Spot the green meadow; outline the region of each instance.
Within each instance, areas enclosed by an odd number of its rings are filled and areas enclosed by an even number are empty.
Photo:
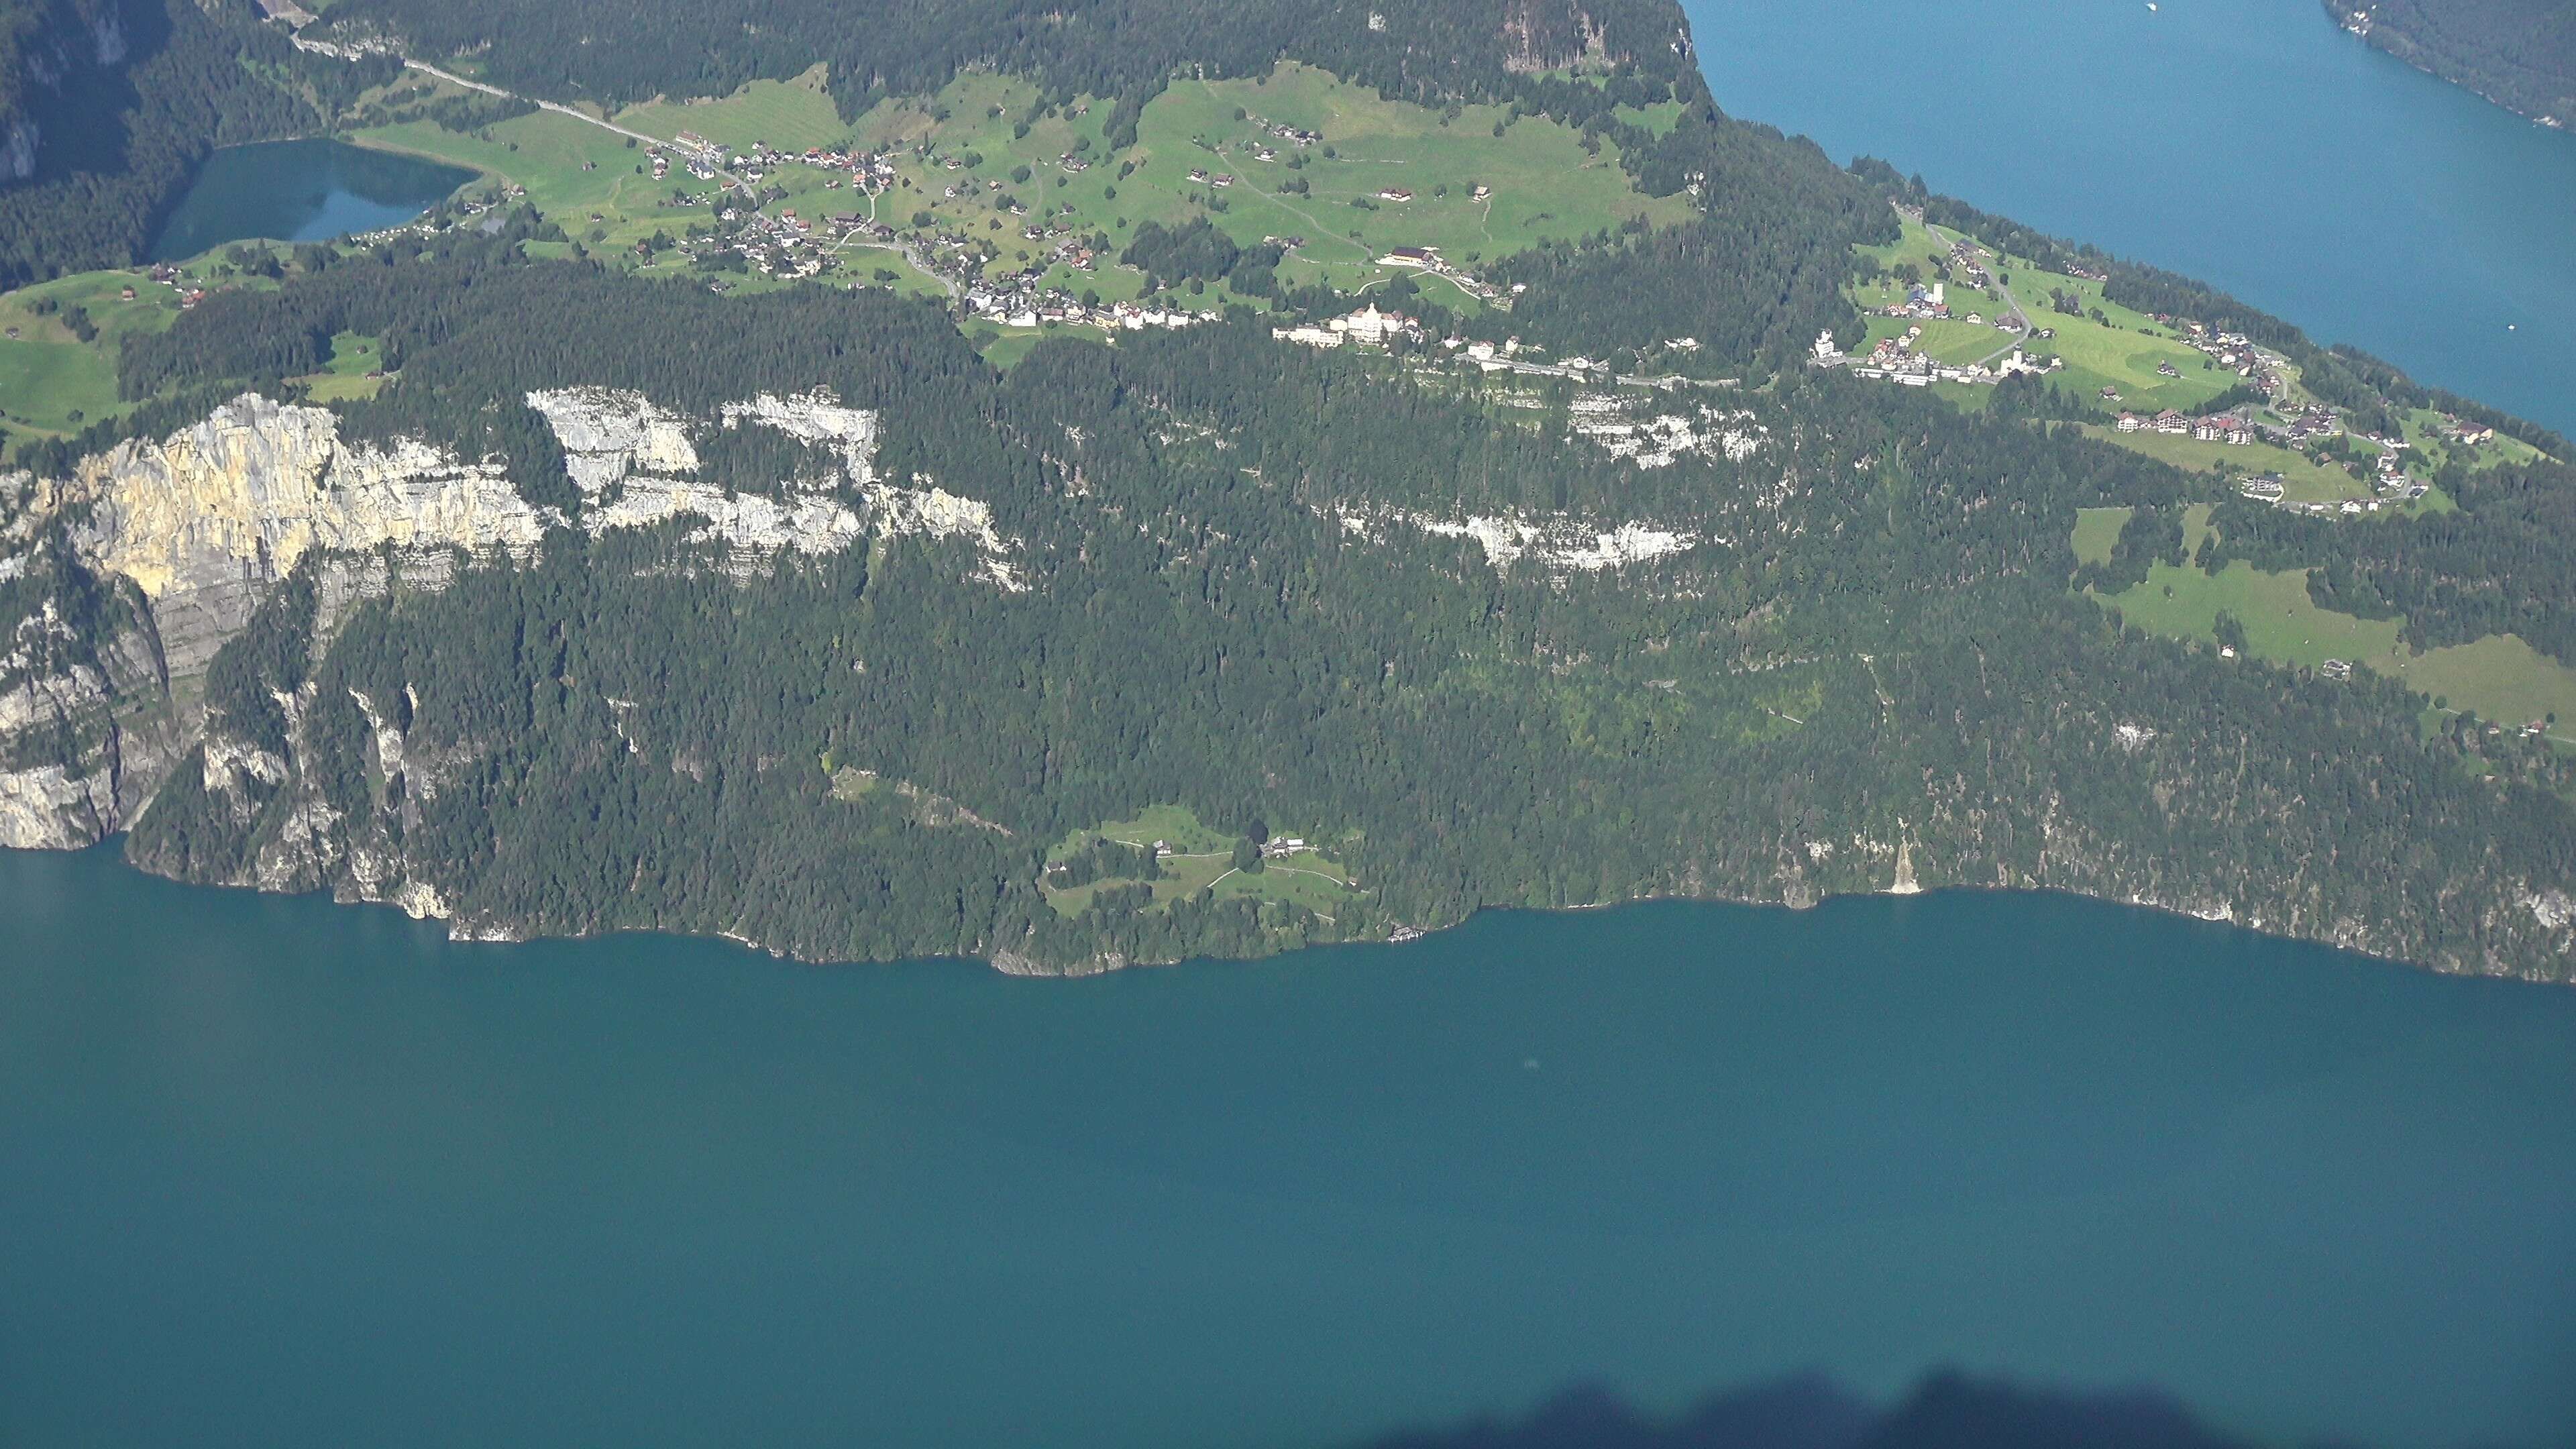
[[[1997,284],[1982,290],[1952,282],[1944,294],[1953,319],[1925,321],[1924,349],[1941,362],[1974,362],[2011,343],[2004,333],[1963,322],[1974,311],[1991,323],[2006,313],[2005,290],[2018,301],[2034,327],[2053,330],[2054,337],[2029,341],[2031,355],[2063,357],[2065,367],[2050,377],[2051,385],[2108,411],[2195,410],[2238,381],[2184,342],[2178,332],[2104,298],[2103,284],[2049,271],[1990,249],[1984,263]],[[1937,275],[1933,260],[1949,251],[1921,224],[1905,218],[1897,242],[1856,250],[1885,269],[1911,262],[1928,281]],[[1853,286],[1852,299],[1866,310],[1904,301],[1904,289],[1888,278]],[[1913,321],[1873,316],[1870,338],[1901,334]],[[2074,296],[2084,316],[2057,312],[2051,299],[2060,290]],[[2104,386],[2121,394],[2116,405],[2099,400]],[[2157,370],[2160,363],[2170,364],[2180,376],[2167,378]],[[2107,321],[2097,321],[2089,314],[2098,310]]]
[[[2088,434],[2190,471],[2231,476],[2278,472],[2284,480],[2285,498],[2291,501],[2331,503],[2376,497],[2374,489],[2339,467],[2320,463],[2304,453],[2261,442],[2237,445],[2145,430],[2123,433],[2109,426],[2087,425]]]
[[[791,81],[756,81],[727,97],[678,101],[661,100],[629,108],[611,117],[618,125],[669,139],[686,130],[739,152],[759,142],[788,153],[836,145],[851,132],[825,88],[825,67],[818,65]]]
[[[180,312],[177,294],[138,269],[92,272],[63,277],[0,296],[0,421],[12,435],[63,436],[127,410],[116,394],[115,349],[126,335],[164,330]],[[85,342],[70,328],[65,314],[75,307],[86,312],[97,334]],[[127,287],[137,294],[130,301],[121,296]]]
[[[1040,883],[1052,906],[1066,916],[1080,915],[1098,890],[1142,883],[1151,886],[1157,907],[1206,891],[1214,899],[1248,898],[1295,903],[1330,919],[1341,904],[1352,900],[1358,891],[1346,869],[1313,849],[1263,861],[1258,870],[1237,870],[1232,863],[1233,852],[1242,839],[1202,824],[1192,811],[1179,805],[1155,805],[1129,820],[1108,821],[1093,829],[1074,831],[1047,852],[1049,864],[1062,860],[1102,839],[1136,848],[1137,873],[1064,888]],[[1150,849],[1159,840],[1169,848],[1157,871]],[[1273,828],[1276,836],[1299,835],[1295,829]]]
[[[2401,621],[2364,619],[2318,607],[2309,595],[2305,570],[2265,571],[2239,560],[2212,574],[2189,565],[2152,564],[2147,581],[2101,601],[2117,609],[2126,622],[2153,633],[2215,644],[2217,616],[2225,611],[2242,625],[2249,651],[2258,659],[2313,668],[2329,659],[2343,659],[2395,679],[2452,709],[2471,710],[2485,718],[2517,724],[2554,717],[2576,720],[2576,671],[2540,653],[2515,634],[2491,635],[2468,644],[2417,652],[2399,638]],[[2107,560],[2109,548],[2096,517],[2112,510],[2085,510],[2079,516],[2076,535],[2079,558],[2091,549]],[[2209,530],[2209,506],[2196,504],[2186,513],[2186,552],[2195,552]]]

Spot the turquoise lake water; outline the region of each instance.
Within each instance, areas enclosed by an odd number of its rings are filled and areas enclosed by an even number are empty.
[[[151,252],[153,260],[179,260],[233,241],[251,239],[310,241],[373,230],[406,221],[428,209],[474,176],[473,172],[413,157],[314,138],[220,148],[209,157],[166,223]]]
[[[2576,330],[2576,134],[2549,131],[2375,51],[2335,28],[2312,0],[2108,0],[1947,0],[1936,7],[1867,0],[1683,0],[1710,85],[1728,112],[1814,137],[1836,160],[1878,154],[1938,189],[2035,226],[2213,282],[2329,342],[2357,343],[2430,382],[2576,433],[2576,375],[2564,347]]]
[[[1812,913],[1675,903],[1577,915],[1494,914],[1425,941],[1068,982],[1012,980],[970,963],[807,969],[720,944],[657,938],[462,947],[389,911],[173,886],[96,853],[0,855],[10,951],[0,978],[0,1440],[13,1444],[821,1443],[1102,1446],[1320,1445],[1528,1402],[1595,1378],[1657,1406],[1805,1366],[1882,1393],[1943,1362],[2075,1386],[2155,1384],[2236,1427],[2399,1446],[2576,1443],[2576,992],[2444,978],[2175,918],[2046,894],[1835,901]]]

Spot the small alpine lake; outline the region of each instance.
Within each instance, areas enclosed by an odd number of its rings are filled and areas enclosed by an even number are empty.
[[[418,215],[473,178],[474,172],[408,155],[322,138],[229,146],[213,152],[171,214],[150,251],[153,261],[180,260],[240,239],[315,241],[396,225]]]
[[[2289,1444],[2328,1434],[2391,1448],[2576,1442],[2576,990],[2429,975],[2308,945],[2061,895],[1971,892],[1834,900],[1811,912],[1670,902],[1567,915],[1493,913],[1422,941],[1065,981],[1022,981],[961,961],[811,969],[715,942],[654,937],[464,946],[386,909],[184,887],[133,872],[109,849],[0,856],[0,1398],[11,1443],[797,1443],[1306,1446],[1524,1407],[1574,1382],[1602,1380],[1654,1407],[1806,1367],[1883,1394],[1939,1363],[2071,1387],[2158,1386],[2224,1425]]]

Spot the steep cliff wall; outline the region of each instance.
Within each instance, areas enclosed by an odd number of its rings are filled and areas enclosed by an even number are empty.
[[[469,460],[433,440],[351,441],[331,411],[244,394],[190,426],[81,460],[67,478],[0,477],[0,640],[0,845],[74,848],[129,826],[176,767],[245,820],[269,808],[263,791],[296,790],[291,755],[245,742],[206,718],[198,696],[209,665],[287,578],[304,569],[315,586],[306,649],[319,653],[352,603],[396,589],[441,589],[461,563],[532,560],[551,531],[576,526],[562,511],[529,502],[496,460]],[[582,502],[577,527],[590,535],[681,523],[688,542],[736,579],[882,536],[921,534],[970,542],[988,583],[1024,589],[989,506],[919,479],[897,487],[874,470],[881,419],[823,394],[754,397],[702,418],[683,415],[631,391],[576,386],[528,395],[556,433]],[[359,893],[433,905],[404,884],[387,851],[331,843],[325,806],[311,800],[284,812],[249,857],[218,873],[249,885],[311,889],[345,873]],[[728,428],[768,428],[821,448],[838,466],[825,476],[781,480],[769,492],[733,491],[701,477],[699,439]],[[386,726],[384,772],[399,777],[399,727]]]

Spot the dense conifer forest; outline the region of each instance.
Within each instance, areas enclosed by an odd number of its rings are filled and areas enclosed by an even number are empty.
[[[2364,6],[2347,0],[2326,0],[2326,8],[2338,23],[2353,24],[2358,15],[2368,42],[2414,65],[2472,89],[2524,114],[2576,124],[2576,5],[2566,0],[2381,0]]]

